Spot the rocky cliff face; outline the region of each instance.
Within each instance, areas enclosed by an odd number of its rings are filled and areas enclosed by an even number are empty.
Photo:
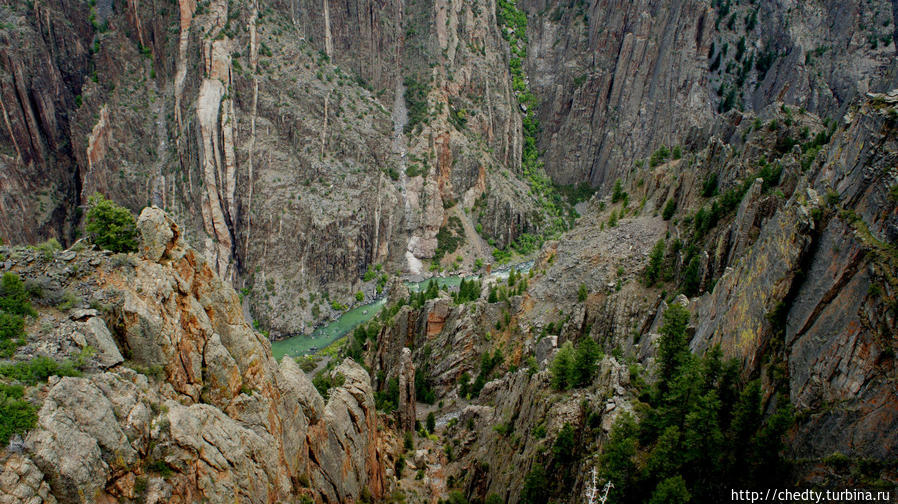
[[[371,354],[370,366],[389,377],[402,347],[414,348],[414,359],[444,403],[437,418],[446,425],[441,432],[455,457],[446,473],[473,499],[493,493],[517,503],[527,470],[542,461],[566,422],[589,434],[578,439],[585,444],[569,490],[579,496],[613,421],[623,411],[638,411],[637,381],[643,369],[653,372],[662,315],[670,302],[684,304],[692,314],[688,334],[696,354],[718,345],[725,356],[738,359],[743,379],[761,379],[767,412],[782,406],[776,392],[783,392],[796,410],[796,422],[788,434],[787,457],[796,461],[794,481],[819,485],[892,479],[896,409],[890,383],[895,377],[894,299],[896,188],[894,130],[898,113],[895,94],[872,94],[853,103],[839,125],[788,107],[768,107],[759,116],[731,114],[705,148],[641,172],[622,201],[593,198],[574,230],[543,248],[522,292],[497,281],[511,295],[488,302],[486,285],[481,300],[456,306],[448,296],[429,301],[418,310],[403,306],[381,332]],[[563,342],[592,337],[606,352],[592,385],[566,393],[552,392],[547,367]],[[643,281],[653,243],[663,243],[661,284],[648,288]],[[501,360],[478,394],[467,394],[464,374],[473,379],[498,350]],[[675,205],[667,220],[660,214],[670,201]],[[853,469],[833,465],[834,453]]]
[[[147,208],[139,220],[143,241],[140,257],[71,250],[48,257],[21,250],[14,251],[2,267],[47,288],[46,292],[72,292],[74,310],[42,309],[27,345],[19,349],[14,361],[39,353],[61,359],[89,346],[95,350],[82,376],[54,378],[28,392],[33,400],[41,404],[35,429],[3,451],[0,502],[171,502],[294,501],[345,502],[357,499],[364,490],[377,498],[385,489],[382,441],[368,374],[350,359],[332,369],[340,384],[325,401],[293,360],[273,361],[267,340],[245,323],[235,291],[216,275],[212,266],[181,240],[179,229],[159,208]]]
[[[525,476],[549,451],[566,423],[582,433],[565,497],[576,502],[618,415],[640,411],[639,382],[653,378],[662,315],[673,302],[688,307],[690,348],[698,354],[716,347],[739,363],[740,380],[760,380],[765,416],[791,403],[796,412],[785,455],[795,462],[794,480],[811,485],[894,484],[898,417],[894,391],[898,201],[898,68],[895,64],[898,4],[884,0],[792,2],[686,1],[496,2],[358,0],[118,2],[0,2],[0,238],[18,244],[52,236],[74,243],[85,198],[96,190],[143,213],[141,258],[72,250],[47,258],[28,249],[3,249],[4,265],[61,296],[67,290],[84,298],[80,311],[44,311],[17,359],[38,354],[64,358],[89,345],[97,351],[85,376],[60,378],[32,390],[29,399],[42,405],[38,427],[3,457],[2,498],[83,501],[119,498],[177,502],[210,499],[346,501],[401,490],[414,502],[443,497],[454,488],[477,500],[494,493],[507,502],[520,502]],[[390,306],[409,297],[396,275],[422,275],[428,267],[473,270],[474,260],[522,239],[542,247],[531,271],[516,283],[489,279],[479,300],[458,304],[445,292],[418,305],[397,307],[365,348],[366,370],[348,360],[327,371],[335,384],[325,402],[293,361],[273,362],[264,338],[243,321],[241,302],[275,336],[307,331],[357,298],[369,300],[390,284]],[[553,392],[548,369],[560,346],[590,338],[604,350],[594,382],[570,392]],[[397,423],[405,431],[434,411],[437,436],[415,438],[420,448],[398,459],[396,434],[376,421],[374,392],[388,393],[392,378],[399,385]],[[568,212],[552,183],[590,183],[600,194],[581,205],[577,227],[544,244],[541,233],[564,229]],[[435,405],[414,404],[418,390],[435,393]]]
[[[0,232],[7,243],[35,242],[51,234],[70,242],[77,232],[81,204],[96,190],[136,211],[152,203],[173,214],[183,226],[185,236],[221,276],[246,293],[251,312],[276,335],[308,331],[337,304],[349,304],[358,290],[374,296],[374,285],[359,280],[369,267],[382,263],[390,273],[417,273],[438,250],[437,233],[442,229],[457,237],[458,252],[470,257],[489,255],[487,236],[503,247],[524,232],[537,232],[547,219],[521,174],[521,111],[510,86],[505,42],[500,36],[493,8],[462,3],[276,2],[262,7],[255,2],[185,1],[164,5],[100,2],[87,8],[69,3],[4,4],[3,98],[5,123],[2,133],[4,175],[0,195],[4,219]]]
[[[834,1],[803,3],[781,2],[772,4],[726,1],[655,2],[550,2],[536,0],[524,2],[530,15],[528,67],[532,88],[541,101],[539,115],[544,131],[540,138],[548,171],[555,180],[567,183],[586,181],[606,188],[632,170],[634,158],[644,158],[661,146],[706,141],[714,116],[736,107],[758,112],[774,101],[805,108],[821,117],[841,115],[854,97],[869,90],[884,91],[895,87],[892,75],[896,46],[892,36],[895,26],[893,5],[889,1],[867,2]]]

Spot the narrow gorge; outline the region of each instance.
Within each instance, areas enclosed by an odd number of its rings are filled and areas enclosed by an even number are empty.
[[[733,491],[788,490],[869,492],[876,502],[898,500],[898,3],[888,0],[0,0],[0,503],[387,502],[462,503],[739,502]],[[859,492],[830,502],[865,500]]]

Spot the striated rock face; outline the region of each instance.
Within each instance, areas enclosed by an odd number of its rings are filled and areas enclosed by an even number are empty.
[[[382,264],[390,274],[419,273],[437,249],[437,234],[453,217],[462,220],[460,255],[489,258],[488,236],[500,247],[544,225],[541,208],[521,173],[521,112],[511,86],[505,42],[499,33],[493,8],[465,3],[433,1],[417,3],[328,0],[259,3],[246,0],[180,1],[164,5],[141,2],[103,3],[92,10],[68,0],[61,2],[2,2],[0,37],[7,42],[0,54],[0,163],[4,167],[0,182],[1,239],[11,243],[36,242],[54,235],[65,244],[74,238],[81,212],[74,209],[97,191],[135,211],[154,204],[177,218],[185,241],[204,257],[219,276],[245,292],[249,312],[276,336],[306,332],[337,312],[318,293],[341,304],[352,304],[357,291],[375,291],[360,278],[371,265]],[[414,98],[405,101],[406,83]]]
[[[235,291],[216,275],[212,266],[179,239],[180,229],[158,208],[147,208],[140,217],[142,259],[86,251],[71,255],[70,264],[85,266],[62,274],[63,285],[107,307],[102,315],[92,310],[74,310],[71,316],[84,329],[66,334],[75,347],[89,345],[99,351],[90,360],[95,369],[79,377],[52,378],[38,393],[41,403],[36,428],[27,434],[22,453],[2,452],[4,470],[0,488],[1,501],[55,502],[70,503],[138,499],[148,502],[270,502],[299,500],[303,495],[320,502],[345,502],[357,499],[365,487],[374,496],[382,495],[385,487],[377,418],[369,377],[362,367],[348,360],[331,371],[345,378],[325,402],[293,360],[285,359],[280,365],[271,358],[268,341],[245,323]],[[57,258],[5,265],[27,279],[53,272]],[[30,352],[31,342],[19,352]]]
[[[893,1],[829,1],[791,5],[771,4],[758,5],[719,4],[716,8],[703,1],[672,2],[649,0],[564,3],[530,0],[523,2],[529,15],[527,69],[533,91],[541,99],[538,114],[543,130],[539,145],[546,150],[546,169],[557,182],[572,183],[586,181],[609,190],[614,180],[632,173],[634,159],[645,158],[662,145],[705,143],[716,113],[740,106],[756,112],[777,101],[804,108],[822,117],[841,115],[854,97],[871,89],[882,91],[895,86],[887,82],[896,49],[892,36],[895,9]]]
[[[885,192],[896,183],[893,168],[898,157],[889,95],[872,95],[852,108],[843,126],[792,194],[761,227],[757,238],[744,253],[734,257],[710,293],[698,301],[696,331],[692,346],[699,351],[719,342],[726,354],[740,358],[746,374],[756,371],[770,354],[782,351],[783,366],[788,368],[788,392],[793,405],[808,417],[797,426],[792,445],[796,458],[824,457],[836,451],[851,457],[869,457],[886,460],[898,441],[890,434],[898,423],[895,395],[887,383],[895,375],[894,350],[895,312],[887,307],[896,294],[894,244],[896,219],[895,203]],[[741,208],[732,227],[739,230],[756,217]],[[752,201],[752,189],[742,204]]]

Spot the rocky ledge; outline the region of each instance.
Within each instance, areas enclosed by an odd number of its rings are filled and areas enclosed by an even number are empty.
[[[370,379],[362,367],[348,359],[332,370],[337,386],[324,399],[293,360],[285,359],[279,364],[272,358],[268,341],[245,322],[236,292],[218,277],[208,263],[182,242],[178,226],[160,209],[153,207],[143,210],[138,223],[142,240],[140,254],[112,254],[77,246],[65,252],[47,253],[21,248],[3,251],[8,257],[0,266],[21,276],[29,286],[41,286],[45,299],[61,292],[69,302],[50,307],[46,301],[38,302],[39,316],[28,324],[28,340],[12,358],[18,362],[40,355],[58,360],[80,354],[84,362],[79,376],[55,377],[26,391],[26,398],[39,407],[36,426],[23,438],[17,437],[0,452],[0,503],[161,502],[344,502],[356,500],[365,488],[376,497],[384,488],[377,422]]]

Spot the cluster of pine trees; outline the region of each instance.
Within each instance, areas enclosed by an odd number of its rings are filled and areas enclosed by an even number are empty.
[[[620,417],[603,449],[599,464],[601,477],[614,483],[614,503],[651,503],[720,502],[729,498],[729,488],[773,488],[788,471],[781,454],[783,436],[793,420],[787,397],[776,396],[775,408],[765,408],[759,381],[741,384],[738,363],[733,360],[724,363],[719,348],[714,348],[701,358],[689,352],[686,330],[690,312],[678,305],[672,305],[665,313],[660,342],[657,381],[642,395],[645,402],[638,407],[639,423],[630,414]]]
[[[428,283],[426,289],[420,291],[416,293],[411,293],[408,300],[407,304],[416,309],[421,308],[428,300],[437,298],[439,295],[439,286],[433,277]]]
[[[522,295],[528,288],[528,282],[527,277],[517,271],[516,269],[512,268],[507,279],[506,285],[496,284],[491,286],[488,293],[488,303],[495,303],[501,301],[506,301],[511,297],[518,295]],[[532,277],[532,269],[531,274]]]
[[[596,362],[603,356],[597,344],[592,338],[587,336],[580,341],[576,347],[569,341],[563,344],[553,359],[550,369],[553,387],[559,391],[590,385],[595,374]]]
[[[463,278],[460,283],[458,292],[457,292],[452,295],[453,299],[456,304],[462,304],[479,299],[481,295],[481,284],[479,281],[473,280],[468,281]]]
[[[459,397],[466,398],[477,397],[489,379],[495,369],[504,363],[504,357],[500,348],[496,348],[492,354],[488,351],[482,355],[479,373],[474,382],[470,383],[470,375],[465,371],[459,379]]]

